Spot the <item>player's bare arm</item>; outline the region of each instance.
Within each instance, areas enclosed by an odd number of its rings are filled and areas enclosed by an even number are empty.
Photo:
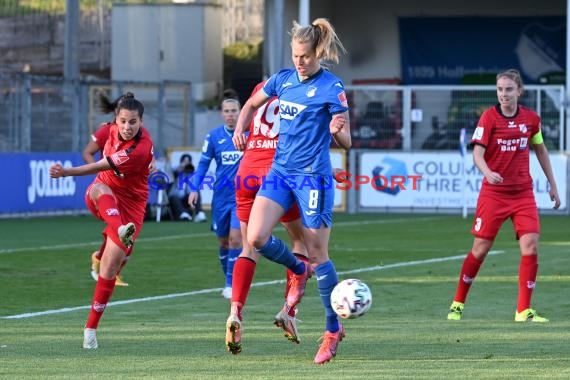
[[[188,202],[189,206],[193,211],[196,207],[199,196],[199,193],[197,192],[190,192],[188,196]]]
[[[70,176],[81,176],[86,175],[95,174],[101,171],[110,169],[111,167],[106,158],[104,158],[94,163],[90,163],[76,167],[70,167],[66,168],[61,165],[61,163],[57,163],[51,166],[49,171],[50,173],[50,177],[55,178]]]
[[[330,132],[337,145],[346,150],[350,149],[352,144],[350,130],[350,122],[348,112],[347,110],[343,113],[334,115],[329,125]]]
[[[489,184],[497,184],[503,182],[503,177],[498,173],[491,170],[488,166],[484,158],[485,151],[486,151],[485,147],[481,146],[482,145],[475,144],[473,152],[473,159],[474,163],[487,180]]]
[[[266,102],[268,98],[263,91],[258,91],[249,98],[242,108],[237,121],[232,140],[237,150],[241,151],[245,150],[247,138],[245,133],[248,129],[254,114],[257,109]]]
[[[82,157],[86,163],[92,163],[96,162],[95,157],[95,155],[100,149],[96,142],[94,141],[89,141],[85,147],[82,153]]]
[[[549,193],[550,198],[554,203],[553,209],[558,209],[561,204],[560,198],[558,193],[556,181],[553,174],[548,151],[545,145],[542,143],[533,145],[533,149],[544,173],[548,181],[550,186]]]

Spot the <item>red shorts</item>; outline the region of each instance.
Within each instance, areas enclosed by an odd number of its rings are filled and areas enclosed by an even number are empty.
[[[257,193],[261,185],[263,176],[266,176],[269,171],[270,167],[245,167],[240,164],[236,177],[236,213],[239,220],[246,223],[248,222],[253,204]],[[300,218],[300,213],[296,202],[280,219],[281,222],[290,222]]]
[[[126,201],[123,202],[114,195],[121,218],[121,223],[124,224],[131,222],[135,223],[136,230],[132,240],[135,241],[141,231],[144,219],[145,204],[142,208],[142,214],[139,210],[135,212],[131,212],[131,210],[124,205],[129,203]],[[96,183],[92,183],[87,189],[85,195],[85,202],[87,207],[94,216],[100,220],[104,221],[100,214],[96,203],[90,198],[90,193],[92,186]],[[108,226],[106,226],[102,233],[105,238],[108,236],[118,245],[124,248],[118,236],[117,231],[110,231]],[[125,250],[128,256],[132,251],[132,246]]]
[[[532,191],[513,196],[482,190],[479,196],[472,229],[471,233],[476,237],[490,240],[494,240],[503,223],[509,218],[512,220],[517,239],[526,234],[540,232],[540,226],[536,202]]]

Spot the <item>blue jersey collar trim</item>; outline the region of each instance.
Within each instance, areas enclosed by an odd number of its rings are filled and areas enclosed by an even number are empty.
[[[301,80],[297,71],[296,72],[297,78],[299,82],[300,83],[304,83],[309,81],[320,75],[324,70],[323,66],[322,68],[321,66],[320,69],[312,75],[307,78],[303,80]]]
[[[225,128],[223,128],[226,133],[227,134],[231,137],[233,137],[235,129],[235,128],[232,130],[230,130],[224,123],[223,127]]]

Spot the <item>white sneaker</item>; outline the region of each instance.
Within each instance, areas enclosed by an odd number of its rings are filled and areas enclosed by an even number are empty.
[[[84,329],[84,333],[83,348],[86,349],[96,349],[98,348],[98,344],[96,336],[96,329],[86,328]]]
[[[232,288],[230,287],[224,287],[221,294],[225,299],[227,299],[231,300],[232,296]]]
[[[190,221],[192,220],[192,216],[188,213],[186,212],[182,212],[179,217],[180,220],[185,220]]]
[[[121,225],[118,229],[118,235],[121,241],[127,248],[133,245],[133,241],[132,239],[136,231],[136,227],[134,223],[130,222],[125,225]]]
[[[202,222],[207,221],[207,219],[206,214],[202,211],[200,211],[195,215],[194,220],[194,221],[198,223],[198,222]]]

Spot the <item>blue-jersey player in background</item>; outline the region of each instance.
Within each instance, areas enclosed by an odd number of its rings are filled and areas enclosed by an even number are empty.
[[[189,206],[194,207],[198,199],[198,192],[193,190],[199,190],[204,187],[213,186],[212,211],[212,229],[217,235],[219,242],[219,259],[225,278],[225,285],[221,294],[227,299],[231,299],[233,266],[242,249],[240,225],[236,215],[235,178],[243,152],[236,150],[232,140],[240,109],[240,102],[235,98],[225,98],[221,104],[221,113],[225,124],[214,129],[205,137],[200,161],[197,169],[191,180],[192,186],[188,200]],[[213,158],[216,163],[215,181],[212,185],[211,178],[204,178]]]
[[[280,71],[269,78],[262,90],[253,95],[245,104],[238,120],[233,140],[237,149],[244,150],[246,142],[245,131],[255,110],[271,96],[278,96],[280,104],[280,134],[273,165],[256,197],[251,213],[247,234],[249,243],[268,259],[286,266],[295,273],[288,297],[297,294],[299,299],[303,295],[310,268],[292,254],[281,240],[271,234],[272,229],[282,215],[296,201],[300,209],[304,230],[304,238],[317,279],[317,285],[325,311],[326,323],[323,340],[314,359],[315,364],[324,364],[336,355],[338,344],[346,333],[331,306],[330,295],[338,280],[335,268],[328,254],[328,244],[332,223],[332,214],[334,202],[334,189],[329,149],[332,138],[342,148],[349,149],[351,145],[347,99],[342,81],[321,66],[321,60],[338,61],[339,51],[345,51],[331,24],[326,19],[318,18],[311,25],[302,27],[295,22],[291,31],[292,39],[292,57],[295,68]]]

